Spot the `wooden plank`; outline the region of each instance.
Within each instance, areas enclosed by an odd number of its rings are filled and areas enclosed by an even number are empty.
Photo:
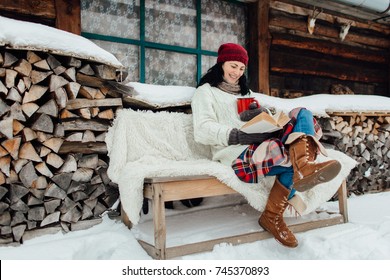
[[[132,227],[132,223],[125,212],[123,208],[123,206],[121,203],[121,209],[120,207],[121,215],[121,220],[130,230]]]
[[[22,241],[24,242],[31,239],[46,235],[51,234],[57,234],[57,233],[62,231],[62,230],[61,226],[51,226],[51,227],[35,229],[26,231],[22,237]]]
[[[174,200],[195,198],[200,196],[205,197],[215,196],[236,193],[236,191],[214,178],[210,179],[204,179],[184,181],[179,181],[159,183],[160,187],[163,189],[164,195],[164,201],[170,201]],[[152,198],[153,190],[153,186],[157,184],[145,185],[144,196],[148,198]]]
[[[88,86],[92,87],[101,88],[105,87],[107,83],[106,82],[104,79],[99,78],[95,76],[91,76],[85,75],[79,72],[78,72],[76,76],[76,79],[78,83],[84,86]]]
[[[378,23],[371,21],[362,20],[360,17],[364,15],[367,19],[372,18],[372,14],[370,14],[364,10],[357,8],[348,7],[341,4],[335,3],[332,1],[332,6],[337,8],[337,12],[334,10],[325,9],[317,18],[317,19],[332,25],[337,22],[348,22],[352,21],[354,27],[364,29],[368,29],[367,33],[368,32],[376,32],[383,33],[384,37],[390,35],[390,30],[386,25]],[[279,0],[277,1],[272,1],[270,7],[275,10],[301,16],[306,17],[312,13],[313,6],[292,0]],[[359,17],[354,17],[354,13],[350,11],[352,10],[353,9],[359,9],[358,13]],[[327,1],[322,1],[324,5],[328,5]],[[349,11],[344,10],[346,7]],[[318,5],[317,8],[321,8]],[[345,13],[342,13],[343,9]]]
[[[74,231],[87,229],[92,227],[96,225],[101,223],[102,221],[102,219],[100,218],[94,218],[96,219],[86,220],[81,220],[76,223],[71,223],[70,226],[71,231]]]
[[[172,177],[168,176],[164,177],[149,177],[144,179],[144,183],[150,184],[157,183],[171,182],[178,181],[187,181],[203,179],[216,179],[215,177],[207,175],[185,175],[183,176],[178,176]]]
[[[155,184],[153,187],[153,211],[154,233],[154,239],[157,257],[160,259],[165,259],[166,257],[165,252],[166,254],[166,231],[165,208],[165,200],[163,190],[161,185]]]
[[[338,42],[326,41],[315,38],[303,37],[296,35],[276,33],[272,33],[272,45],[298,49],[312,51],[336,57],[340,57],[344,58],[364,61],[372,63],[386,64],[390,61],[387,56],[387,52],[384,50],[371,50],[371,49],[345,45]]]
[[[270,96],[269,77],[270,73],[269,72],[270,58],[271,36],[269,30],[269,14],[270,0],[265,1],[259,1],[259,13],[257,27],[259,30],[259,42],[258,40],[259,48],[259,54],[258,52],[259,60],[258,68],[259,70],[259,92],[263,93]]]
[[[158,259],[158,256],[156,252],[156,248],[152,245],[142,240],[138,240],[138,241],[142,248],[146,251],[149,256],[150,256],[154,259]]]
[[[85,75],[79,72],[78,72],[76,76],[76,79],[78,83],[84,86],[86,86],[98,88],[107,90],[108,92],[107,94],[114,97],[124,97],[126,96],[135,94],[133,88],[129,86],[119,83],[115,81],[105,80],[101,78],[95,76],[91,76]]]
[[[64,121],[62,122],[65,131],[83,131],[87,130],[96,131],[106,131],[108,130],[110,126],[109,121],[100,120],[102,121],[91,120],[75,119],[77,120]]]
[[[300,53],[296,50],[289,49],[283,50],[281,49],[277,50],[275,49],[271,51],[271,71],[275,73],[289,73],[297,75],[308,75],[328,77],[340,80],[345,80],[369,83],[388,83],[387,79],[388,77],[387,73],[384,68],[373,64],[365,65],[361,62],[360,63],[338,58],[331,61],[330,62],[328,57],[324,57],[320,58],[313,55],[310,56],[310,53]]]
[[[93,100],[85,99],[76,99],[70,100],[67,102],[66,109],[70,110],[83,108],[96,107],[120,106],[122,106],[122,99],[120,98],[106,98],[104,99],[97,99]]]
[[[80,0],[54,0],[55,4],[56,26],[56,28],[70,32],[79,35],[81,34],[81,15]]]
[[[41,0],[37,1],[25,0],[17,0],[19,1],[11,0],[0,0],[0,10],[11,12],[18,14],[31,15],[36,17],[40,17],[52,19],[56,17],[54,4],[54,0]]]
[[[100,154],[107,154],[107,147],[105,143],[103,142],[69,142],[65,141],[61,146],[60,151],[59,149],[58,154],[78,153],[89,154],[97,153]]]
[[[164,196],[165,201],[174,200],[178,198],[184,199],[195,198],[200,196],[205,197],[215,196],[236,193],[236,191],[226,185],[222,183],[216,179],[205,179],[201,180],[182,182],[172,182],[163,184]]]
[[[290,15],[271,9],[270,12],[269,22],[269,26],[285,28],[291,30],[307,33],[307,24],[306,20],[302,20],[301,17]],[[361,34],[350,30],[346,38],[343,42],[345,44],[350,43],[355,44],[366,45],[386,49],[390,47],[390,41],[383,35],[379,36],[373,32],[361,32]],[[315,38],[326,37],[332,39],[339,39],[339,25],[328,25],[322,24],[317,20],[314,32],[311,37]]]
[[[346,180],[344,180],[338,190],[338,194],[339,208],[340,213],[343,217],[344,218],[344,222],[347,223],[349,220],[348,216],[347,201],[347,189]]]
[[[258,12],[258,1],[252,3],[248,3],[248,22],[252,22],[255,28],[249,28],[248,33],[248,41],[251,42],[247,47],[248,54],[250,58],[248,64],[248,76],[251,77],[256,77],[249,80],[249,87],[256,92],[259,92],[259,81],[257,77],[259,76],[259,56],[258,58],[259,50],[259,38],[258,40],[259,35],[257,26],[259,13]]]
[[[123,103],[126,104],[126,107],[140,108],[145,110],[149,109],[151,110],[161,108],[163,108],[156,104],[151,104],[146,101],[135,98],[131,96],[123,96]]]
[[[390,111],[363,111],[359,112],[345,111],[332,111],[326,110],[326,113],[331,116],[354,116],[352,117],[361,116],[370,116],[381,117],[379,116],[385,117],[390,116]]]

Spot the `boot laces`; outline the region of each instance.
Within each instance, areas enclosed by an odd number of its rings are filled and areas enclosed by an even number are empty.
[[[295,208],[291,205],[290,204],[287,206],[287,210],[291,213],[290,214],[294,213],[295,218],[297,218],[301,216],[299,212],[295,210]]]
[[[281,202],[280,204],[279,202],[280,210],[276,215],[275,218],[275,225],[283,224],[284,223],[283,218],[283,213],[285,208],[284,206],[286,202]],[[278,228],[279,230],[279,227]]]
[[[309,147],[310,149],[309,144],[307,137],[304,137],[303,139],[305,142],[305,147],[306,151],[305,152],[305,156],[308,163],[309,161]]]

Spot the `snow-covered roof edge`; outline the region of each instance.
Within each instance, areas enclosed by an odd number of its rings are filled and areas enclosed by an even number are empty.
[[[289,99],[270,96],[260,93],[252,92],[252,96],[256,98],[262,106],[275,108],[283,111],[287,113],[294,108],[299,107],[304,107],[312,111],[315,116],[320,117],[329,117],[328,112],[355,112],[359,113],[364,112],[379,112],[388,113],[390,110],[390,98],[376,95],[343,95],[319,94]],[[186,86],[173,86],[155,85],[136,82],[130,82],[126,84],[134,89],[132,98],[148,103],[151,107],[159,108],[190,105],[194,93],[197,88]]]
[[[31,50],[48,52],[54,54],[69,56],[101,63],[120,69],[124,67],[117,59],[114,55],[101,48],[91,41],[81,36],[65,31],[41,24],[17,20],[12,19],[0,16],[0,46],[4,46],[8,48],[24,50]]]

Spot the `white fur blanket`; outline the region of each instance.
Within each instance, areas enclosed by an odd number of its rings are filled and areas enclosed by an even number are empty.
[[[150,111],[134,111],[130,109],[121,109],[118,113],[106,136],[106,142],[110,161],[108,171],[108,175],[112,181],[118,184],[122,206],[132,223],[137,225],[143,200],[143,185],[145,177],[196,175],[211,175],[243,195],[251,206],[260,211],[264,209],[270,189],[274,181],[274,177],[266,177],[260,183],[254,184],[244,183],[238,179],[231,167],[210,160],[211,155],[208,147],[195,142],[193,136],[192,115],[181,113],[158,112],[154,113]],[[332,150],[327,150],[330,158],[334,158],[342,162],[342,169],[338,176],[330,182],[319,185],[308,191],[299,194],[308,207],[303,214],[309,213],[331,198],[335,194],[341,183],[348,175],[356,163],[353,159],[340,152]]]

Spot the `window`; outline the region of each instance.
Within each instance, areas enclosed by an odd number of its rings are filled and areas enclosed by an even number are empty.
[[[245,45],[247,17],[245,4],[235,1],[197,0],[81,0],[81,23],[82,35],[116,56],[126,68],[128,75],[124,82],[135,81],[153,84],[168,85],[180,85],[195,86],[200,77],[216,62],[217,49],[221,43],[232,42]]]

